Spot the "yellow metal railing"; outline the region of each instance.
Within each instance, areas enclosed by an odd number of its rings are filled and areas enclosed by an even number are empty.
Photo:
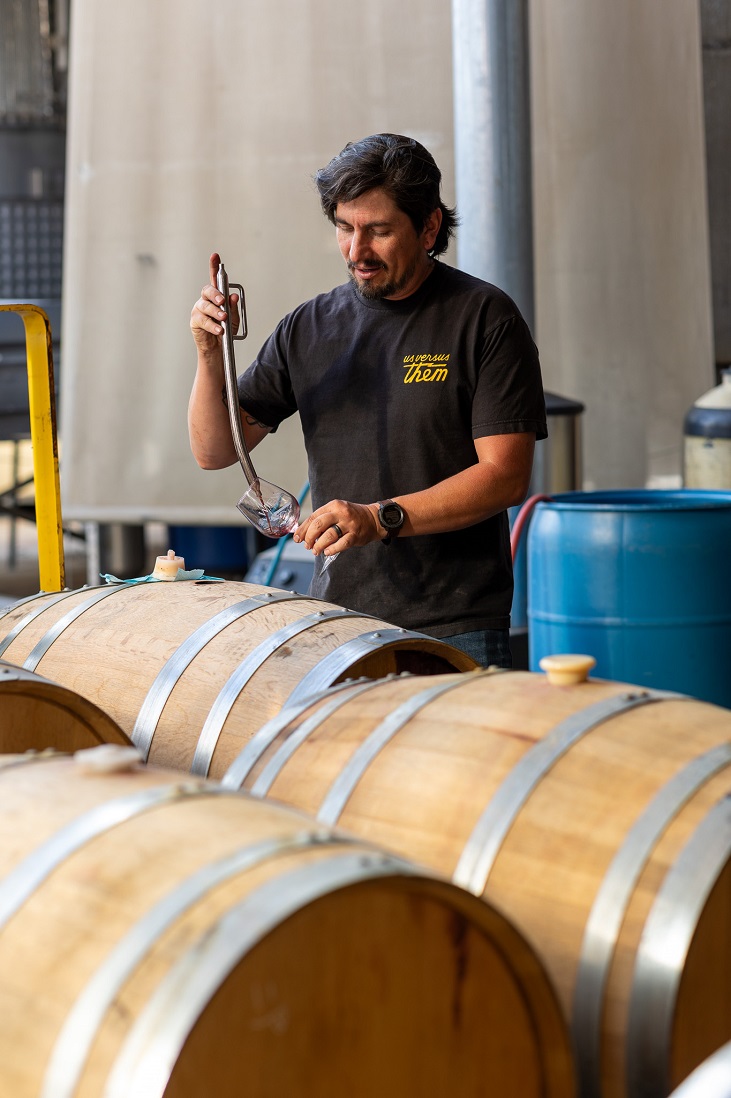
[[[25,327],[28,379],[30,421],[35,491],[36,523],[37,527],[40,591],[61,591],[65,585],[65,571],[61,507],[51,329],[48,316],[40,307],[30,304],[13,304],[0,304],[0,311],[16,312],[21,316]]]

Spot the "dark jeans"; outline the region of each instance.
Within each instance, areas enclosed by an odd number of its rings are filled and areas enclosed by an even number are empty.
[[[512,669],[512,657],[509,640],[509,630],[492,630],[488,629],[464,633],[440,639],[463,651],[474,659],[483,667],[495,666],[508,669]]]

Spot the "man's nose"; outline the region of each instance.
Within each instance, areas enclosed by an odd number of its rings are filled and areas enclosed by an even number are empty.
[[[365,256],[367,251],[367,245],[365,235],[357,230],[354,230],[350,242],[349,257],[350,261],[354,263]]]

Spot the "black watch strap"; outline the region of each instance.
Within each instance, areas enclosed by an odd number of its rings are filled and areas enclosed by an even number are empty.
[[[378,502],[379,514],[379,522],[382,528],[387,531],[386,535],[382,540],[382,544],[389,545],[393,539],[397,536],[405,520],[405,515],[403,510],[400,505],[391,500],[383,500]]]

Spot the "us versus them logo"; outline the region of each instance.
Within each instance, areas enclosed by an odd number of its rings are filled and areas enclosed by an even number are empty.
[[[403,366],[406,371],[404,378],[404,384],[415,382],[438,381],[445,381],[449,372],[446,364],[450,358],[449,354],[422,354],[418,355],[408,355],[404,356]]]

